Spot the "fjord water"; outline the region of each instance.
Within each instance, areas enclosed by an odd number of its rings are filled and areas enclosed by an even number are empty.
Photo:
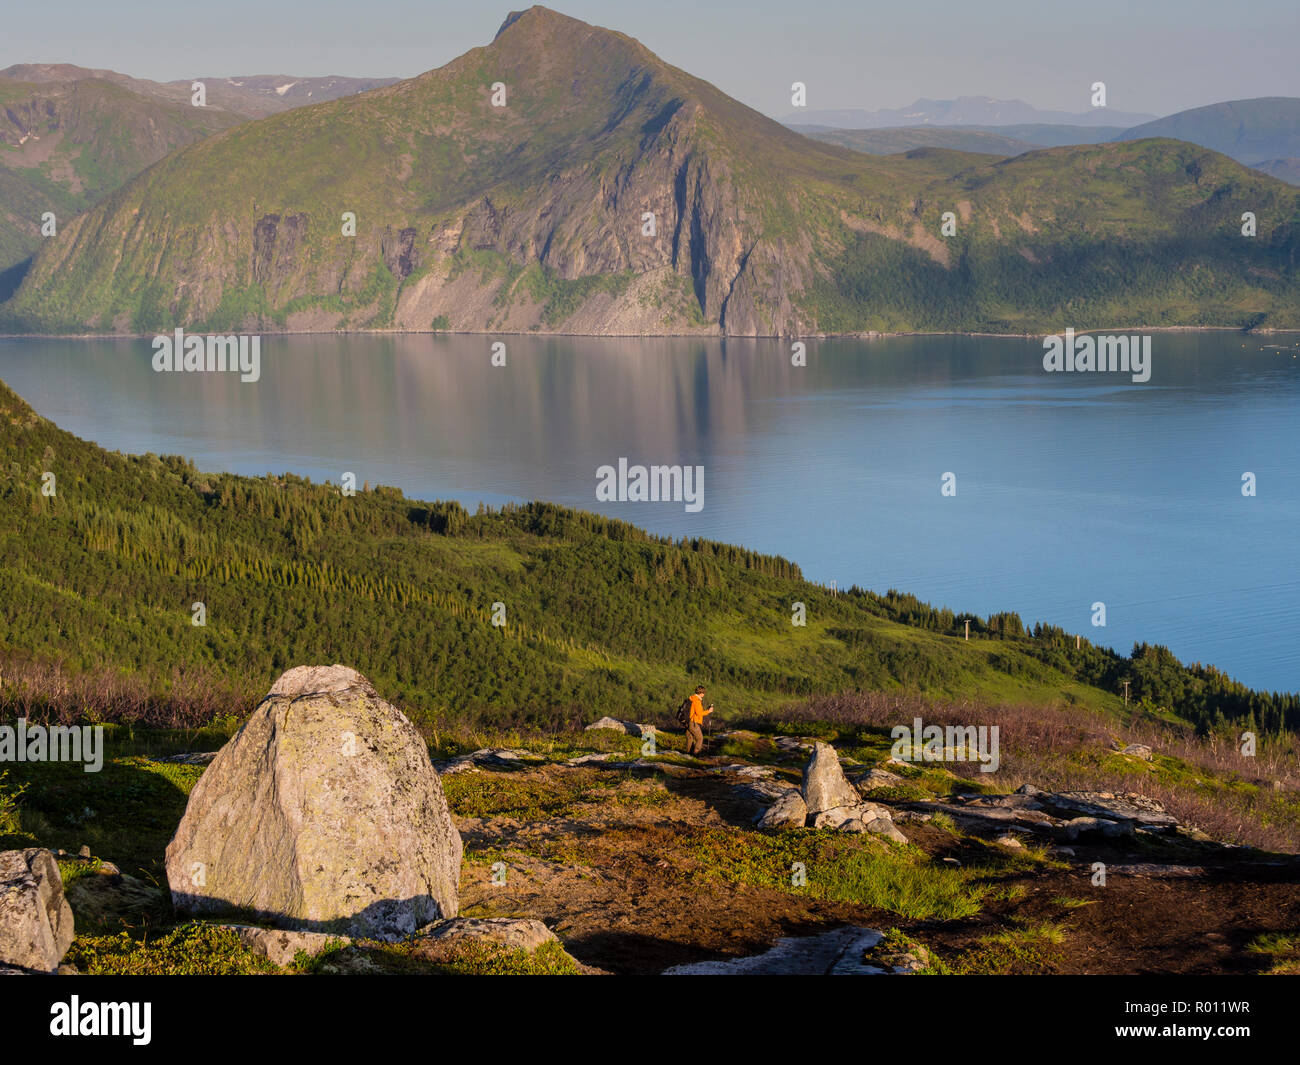
[[[1210,662],[1256,688],[1300,690],[1300,343],[1293,337],[1263,339],[1226,333],[1155,333],[1150,382],[1137,384],[1122,374],[1044,373],[1041,340],[928,337],[809,341],[806,367],[791,366],[790,344],[771,341],[411,336],[264,336],[260,381],[242,384],[236,374],[153,372],[149,340],[0,340],[0,378],[59,426],[113,450],[186,455],[202,469],[254,474],[289,471],[338,484],[345,470],[361,483],[397,485],[413,498],[490,502],[542,499],[609,514],[663,534],[709,537],[792,558],[813,580],[902,590],[961,612],[1018,611],[1027,622],[1049,621],[1125,652],[1138,640],[1167,644],[1183,660]],[[599,502],[596,468],[628,463],[703,466],[704,507],[691,514],[681,502]],[[492,340],[507,344],[507,366],[490,365]],[[1241,494],[1245,472],[1256,474],[1257,496]],[[1096,602],[1106,604],[1106,628],[1091,625]],[[956,495],[940,494],[945,473],[955,474]]]

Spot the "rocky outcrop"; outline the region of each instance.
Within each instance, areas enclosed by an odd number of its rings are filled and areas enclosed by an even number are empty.
[[[65,898],[59,868],[51,852],[40,847],[0,852],[0,965],[37,973],[55,973],[74,936],[72,911]]]
[[[828,744],[818,741],[814,747],[812,755],[803,772],[801,791],[810,818],[814,819],[821,813],[840,807],[856,807],[861,801],[860,795],[846,779],[835,749]]]
[[[837,752],[829,745],[818,741],[813,744],[812,756],[804,768],[800,789],[770,778],[773,771],[768,767],[723,766],[737,776],[747,769],[753,771],[742,775],[761,777],[741,787],[747,794],[767,802],[766,807],[756,819],[758,827],[770,829],[802,827],[879,835],[898,843],[907,843],[907,837],[895,826],[891,809],[881,804],[863,801],[857,791],[846,779]]]
[[[360,673],[338,666],[293,668],[280,677],[240,731],[219,753],[191,792],[186,812],[166,853],[167,875],[175,908],[192,914],[244,910],[275,926],[394,939],[457,913],[462,844],[421,735],[401,713],[382,699]]]

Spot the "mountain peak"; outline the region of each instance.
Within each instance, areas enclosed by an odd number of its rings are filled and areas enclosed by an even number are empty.
[[[558,23],[560,22],[586,24],[541,5],[535,5],[527,9],[509,12],[494,37],[494,41],[498,38],[517,22],[523,21],[527,24],[540,24],[544,22]]]

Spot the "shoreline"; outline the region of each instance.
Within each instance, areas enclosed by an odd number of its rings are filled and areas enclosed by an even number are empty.
[[[868,340],[910,337],[953,337],[1033,340],[1062,334],[1049,332],[1027,332],[997,333],[958,330],[936,331],[917,330],[890,332],[819,333],[742,335],[691,332],[639,333],[570,333],[559,331],[393,329],[306,330],[273,329],[257,331],[258,336],[459,336],[560,338],[573,339],[635,339],[640,340],[683,339],[727,341],[788,340]],[[1073,330],[1076,336],[1092,334],[1217,332],[1253,337],[1300,334],[1300,326],[1281,328],[1245,328],[1237,326],[1202,326],[1198,325],[1156,326],[1105,326]],[[0,333],[0,340],[74,339],[78,340],[147,339],[163,334],[143,332],[139,333]],[[216,330],[211,335],[253,335],[240,330]],[[192,335],[210,335],[204,332]]]

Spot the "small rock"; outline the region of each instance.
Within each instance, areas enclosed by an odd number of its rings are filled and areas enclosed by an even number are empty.
[[[90,847],[87,845],[82,845],[79,850],[78,857],[87,860],[91,859],[92,855]]]
[[[814,814],[810,813],[810,827],[838,829],[846,821],[855,819],[869,821],[878,816],[886,816],[888,812],[876,804],[858,802],[851,805],[837,807]]]
[[[570,767],[575,767],[593,763],[598,763],[607,761],[614,756],[609,753],[590,753],[567,760],[564,764]]]
[[[1063,823],[1058,830],[1067,841],[1077,840],[1080,835],[1098,834],[1108,839],[1133,838],[1136,827],[1130,822],[1118,822],[1096,817],[1076,817]]]
[[[587,726],[586,731],[598,730],[605,729],[622,733],[627,733],[627,727],[623,721],[606,716]]]
[[[908,844],[908,839],[894,824],[890,819],[878,817],[866,823],[866,830],[870,833],[883,836],[898,844]]]
[[[1120,753],[1126,755],[1136,757],[1148,761],[1152,759],[1153,753],[1152,749],[1149,745],[1139,744],[1129,744],[1121,749]]]
[[[559,942],[555,934],[540,921],[520,918],[462,918],[458,917],[429,926],[418,933],[421,937],[436,941],[472,940],[490,942],[504,947],[532,952],[548,942]]]
[[[807,807],[799,791],[790,787],[762,814],[758,822],[758,828],[773,829],[787,827],[801,827],[806,823]]]
[[[58,866],[51,852],[41,847],[0,852],[0,964],[46,973],[55,973],[74,936],[73,913],[65,897]]]
[[[332,945],[349,946],[353,942],[349,937],[315,932],[265,928],[253,926],[232,924],[219,926],[235,932],[243,944],[254,953],[266,958],[277,966],[286,967],[292,964],[298,953],[302,952],[313,957],[323,952]]]
[[[124,918],[131,919],[150,911],[158,912],[166,908],[166,891],[137,878],[101,867],[95,874],[79,877],[67,889],[66,896],[78,921],[101,925],[116,925]]]
[[[895,787],[906,783],[905,779],[901,776],[879,768],[872,768],[868,772],[857,777],[854,782],[860,791],[867,792],[879,788]]]
[[[1014,849],[1023,849],[1023,844],[1018,837],[1010,833],[1006,833],[997,837],[994,842],[998,845]]]

